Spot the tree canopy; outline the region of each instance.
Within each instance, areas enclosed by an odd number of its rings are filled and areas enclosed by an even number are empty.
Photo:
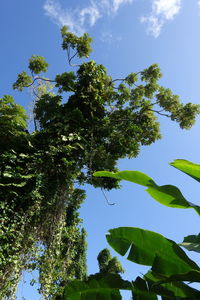
[[[161,74],[159,67],[155,64],[142,71],[129,74],[124,78],[113,79],[107,72],[104,66],[96,64],[93,60],[84,62],[79,65],[71,63],[74,58],[88,58],[91,51],[91,38],[88,34],[78,37],[68,31],[65,26],[61,29],[62,41],[62,47],[66,52],[69,65],[73,70],[56,75],[54,79],[49,79],[43,75],[47,72],[48,64],[42,56],[34,55],[30,58],[28,66],[30,75],[26,72],[21,72],[12,87],[21,91],[25,88],[32,88],[35,97],[33,111],[34,129],[29,131],[26,123],[27,117],[25,110],[15,102],[11,96],[3,96],[0,100],[0,136],[2,142],[0,146],[0,208],[2,219],[0,226],[0,295],[2,299],[9,297],[13,300],[16,287],[21,275],[22,270],[39,270],[40,291],[46,299],[53,298],[62,293],[64,284],[68,283],[71,278],[83,279],[87,277],[86,264],[86,244],[85,239],[86,233],[81,225],[78,210],[85,197],[85,191],[79,185],[89,184],[106,189],[119,188],[119,180],[114,178],[102,178],[92,177],[93,172],[103,170],[112,172],[117,170],[116,166],[118,159],[126,157],[136,157],[139,153],[141,145],[149,145],[161,138],[160,130],[157,115],[164,115],[177,122],[182,129],[189,129],[194,124],[196,115],[199,114],[199,106],[191,103],[182,104],[178,96],[158,84]],[[48,83],[53,85],[53,89],[49,89]]]

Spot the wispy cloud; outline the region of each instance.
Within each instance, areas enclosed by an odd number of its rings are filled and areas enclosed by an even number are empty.
[[[112,1],[111,6],[111,11],[115,13],[119,10],[120,6],[124,4],[130,4],[134,1],[132,0],[112,0],[111,3]]]
[[[90,6],[86,7],[79,11],[80,20],[81,26],[84,26],[88,21],[89,26],[94,26],[96,22],[101,16],[100,12],[95,3],[92,3]]]
[[[121,37],[118,33],[118,35],[114,35],[114,34],[108,31],[103,31],[100,35],[100,39],[103,43],[112,44],[114,42],[116,47],[117,46],[118,46],[119,43],[122,39],[122,35]]]
[[[80,24],[77,23],[76,20],[74,12],[70,10],[66,10],[62,8],[59,2],[55,0],[47,0],[44,5],[43,7],[46,15],[56,24],[59,26],[67,25],[70,29],[70,30],[79,34],[82,32],[82,28],[81,28]]]
[[[131,3],[134,1],[132,0],[89,0],[88,5],[82,8],[68,9],[70,8],[63,8],[58,0],[46,0],[43,7],[46,15],[56,24],[59,26],[67,25],[71,31],[79,35],[80,35],[89,27],[94,26],[99,19],[105,15],[109,15],[117,13],[121,5]]]
[[[118,12],[121,7],[126,4],[132,4],[135,0],[87,0],[88,4],[82,7],[78,6],[73,9],[67,7],[63,7],[60,2],[62,0],[46,0],[43,6],[45,14],[56,24],[59,26],[67,25],[71,31],[79,35],[83,34],[83,32],[87,31],[90,27],[94,26],[99,19],[105,16],[115,16]],[[147,32],[154,37],[157,38],[160,34],[165,23],[169,21],[174,19],[179,13],[182,6],[183,0],[151,0],[152,4],[150,13],[140,18],[141,23],[147,24]],[[197,5],[198,5],[200,9],[200,0],[196,0]],[[106,39],[108,40],[108,36]]]
[[[142,23],[147,23],[148,26],[147,31],[156,38],[160,35],[162,28],[167,21],[172,20],[173,20],[175,16],[179,13],[181,8],[182,0],[153,0],[152,3],[152,10],[149,16],[144,16],[140,19]]]

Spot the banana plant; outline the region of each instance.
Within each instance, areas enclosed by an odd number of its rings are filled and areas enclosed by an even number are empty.
[[[72,281],[65,287],[64,299],[71,300],[101,299],[104,300],[116,300],[121,299],[120,290],[129,290],[134,300],[157,300],[159,295],[163,300],[172,299],[181,299],[196,300],[200,299],[200,291],[190,286],[188,283],[195,282],[200,282],[200,267],[192,260],[188,256],[181,247],[191,251],[200,252],[200,234],[185,237],[182,243],[178,244],[160,234],[151,231],[133,227],[119,227],[108,231],[106,238],[109,245],[118,253],[123,256],[128,253],[127,259],[132,262],[143,265],[150,266],[149,271],[142,277],[137,277],[135,281],[125,281],[117,274],[97,274],[89,277],[88,281]],[[101,177],[110,177],[119,180],[125,180],[147,187],[146,192],[153,198],[161,204],[169,207],[185,209],[192,208],[200,216],[200,206],[188,201],[177,187],[172,185],[167,185],[159,186],[150,176],[138,171],[124,171],[114,172],[100,171],[93,174],[94,176]],[[186,160],[178,159],[171,163],[170,165],[183,172],[199,182],[200,182],[200,165],[191,162]]]

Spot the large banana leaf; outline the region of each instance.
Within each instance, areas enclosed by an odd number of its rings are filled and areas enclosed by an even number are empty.
[[[64,291],[63,300],[110,300],[115,300],[122,299],[120,294],[120,290],[129,290],[132,294],[135,300],[157,300],[157,294],[166,296],[168,300],[169,299],[174,299],[175,294],[171,290],[173,289],[170,284],[171,289],[169,290],[160,286],[155,287],[156,292],[152,290],[152,292],[149,288],[147,281],[139,277],[133,282],[126,281],[122,279],[119,275],[115,274],[107,274],[97,273],[97,274],[90,276],[88,281],[73,280],[66,286]]]
[[[121,180],[131,181],[131,182],[135,183],[148,187],[157,187],[157,185],[153,180],[152,178],[145,174],[139,171],[122,171],[116,172],[102,171],[98,171],[94,173],[93,176],[98,177],[109,177]]]
[[[135,300],[157,300],[157,294],[164,296],[168,299],[174,299],[175,294],[173,293],[172,288],[169,290],[160,286],[155,286],[156,292],[150,289],[147,281],[139,277],[133,282],[126,281],[122,279],[119,275],[115,274],[107,274],[97,273],[97,274],[90,276],[87,281],[74,280],[68,283],[68,284],[65,288],[63,296],[63,300],[110,300],[115,300],[122,299],[119,290],[129,290],[132,294]],[[154,279],[153,283],[157,282]]]
[[[169,277],[168,277],[161,279],[160,279],[159,283],[176,282],[182,282],[180,281],[189,282],[200,282],[200,271],[198,270],[193,270],[183,274],[174,274]]]
[[[176,297],[193,300],[199,300],[200,298],[200,292],[197,290],[182,282],[183,278],[171,278],[175,275],[172,275],[172,277],[166,279],[166,277],[164,276],[151,271],[148,272],[148,273],[144,275],[144,279],[147,283],[151,291],[156,293],[156,294],[160,295],[165,299],[176,299]],[[178,275],[176,276],[180,276],[182,275]]]
[[[121,180],[125,180],[142,185],[147,187],[146,192],[152,196],[155,200],[164,205],[169,207],[186,209],[187,208],[193,208],[200,216],[200,207],[186,200],[179,189],[175,186],[171,185],[166,185],[160,186],[155,183],[152,178],[151,178],[147,175],[141,172],[137,171],[122,171],[114,173],[113,172],[103,171],[98,171],[93,174],[94,176],[99,177],[109,177]]]
[[[135,281],[131,282],[123,280],[119,275],[115,274],[106,274],[98,273],[89,277],[89,280],[85,281],[75,280],[71,281],[65,288],[63,298],[63,300],[88,300],[92,299],[97,300],[117,300],[122,299],[120,294],[120,290],[129,290],[133,294],[133,299],[138,300],[158,300],[157,295],[164,297],[161,299],[173,299],[173,300],[177,297],[188,299],[198,300],[200,296],[200,293],[196,290],[179,281],[177,282],[171,282],[163,276],[150,271],[143,278],[137,277]]]
[[[165,299],[174,299],[177,295],[181,295],[181,291],[179,291],[179,294],[177,294],[177,287],[176,287],[172,284],[164,284],[164,288],[162,285],[154,284],[157,283],[158,279],[153,277],[153,276],[149,274],[152,272],[148,272],[144,277],[145,278],[137,277],[135,281],[132,282],[134,288],[133,293],[133,299],[140,300],[146,300],[157,299],[157,295],[159,295],[163,297],[165,297]]]
[[[190,176],[194,179],[200,182],[200,165],[196,164],[186,160],[180,159],[176,159],[178,160],[174,160],[174,162],[170,163],[170,165],[176,168]]]
[[[122,298],[120,294],[120,290],[128,290],[132,291],[133,287],[131,283],[122,279],[121,279],[120,275],[114,274],[99,274],[94,275],[87,281],[73,280],[72,282],[68,283],[66,287],[65,287],[63,300],[100,300],[121,300]]]
[[[125,281],[117,274],[110,274],[96,273],[98,274],[91,275],[87,281],[73,280],[66,286],[64,291],[63,300],[107,300],[115,300],[122,299],[120,294],[120,290],[126,290],[130,291],[136,300],[157,300],[157,295],[153,292],[149,291],[148,287],[145,280],[138,280],[138,279],[134,282]]]
[[[116,250],[119,254],[124,255],[128,252],[128,256],[127,259],[133,262],[144,265],[152,266],[152,271],[157,273],[168,277],[177,274],[184,274],[190,271],[195,270],[199,270],[199,268],[195,262],[191,260],[179,246],[174,242],[157,233],[148,230],[144,230],[139,228],[125,227],[120,227],[118,228],[109,230],[109,231],[106,237],[109,244],[112,248]]]

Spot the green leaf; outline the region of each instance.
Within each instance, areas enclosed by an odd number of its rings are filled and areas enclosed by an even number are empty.
[[[118,300],[122,299],[119,290],[132,290],[132,284],[129,282],[124,280],[117,274],[103,274],[99,273],[92,276],[89,280],[84,282],[79,280],[75,280],[70,282],[65,288],[64,293],[64,299],[71,300],[84,300],[88,299],[97,300]]]
[[[159,295],[167,297],[163,299],[175,299],[175,297],[180,297],[185,299],[189,299],[198,300],[200,296],[200,292],[197,290],[193,288],[182,282],[180,281],[187,277],[186,276],[185,274],[175,275],[173,275],[167,278],[158,274],[154,273],[156,272],[149,271],[144,275],[144,279],[147,281],[149,289]],[[197,271],[192,271],[189,273],[195,272]]]
[[[144,278],[137,277],[135,281],[133,283],[132,281],[133,287],[134,292],[133,290],[134,299],[140,300],[144,300],[157,299],[157,295],[159,295],[165,298],[161,298],[163,299],[175,299],[175,297],[180,297],[186,299],[186,297],[188,297],[187,299],[199,299],[200,293],[198,290],[194,289],[186,284],[182,282],[178,281],[173,281],[172,283],[169,279],[164,280],[160,280],[164,277],[149,271],[148,273],[144,275]]]
[[[200,182],[200,165],[196,164],[186,160],[180,159],[176,159],[178,160],[174,160],[174,162],[170,163],[170,165],[185,173],[190,176],[194,179]]]
[[[159,186],[156,188],[148,188],[146,191],[150,196],[160,203],[166,206],[174,208],[180,208],[184,209],[188,208],[192,208],[196,211],[199,216],[200,214],[200,207],[186,200],[179,189],[175,186],[171,185],[165,185],[163,186]]]
[[[182,208],[186,208],[190,207],[187,200],[185,199],[180,191],[177,187],[170,185],[165,185],[163,186],[157,187],[156,189],[152,188],[149,188],[145,191],[149,194],[156,200],[160,203],[167,206],[172,207]]]
[[[194,251],[200,253],[200,234],[196,235],[190,235],[184,238],[183,242],[179,244],[181,246],[185,248],[190,251]]]
[[[186,273],[182,274],[174,274],[167,278],[167,279],[159,281],[159,285],[161,283],[174,282],[178,282],[182,281],[187,282],[200,282],[200,271],[198,270],[193,270]]]
[[[149,176],[141,172],[137,171],[122,171],[114,173],[113,172],[103,171],[98,171],[93,174],[94,176],[115,178],[121,180],[125,180],[142,185],[147,187],[149,188],[145,191],[153,198],[160,203],[164,205],[169,207],[186,209],[187,208],[193,208],[200,216],[200,207],[186,200],[179,189],[175,186],[171,185],[158,186]]]
[[[145,186],[150,187],[155,187],[157,186],[155,182],[147,175],[141,172],[137,171],[123,171],[115,172],[102,171],[98,171],[93,174],[93,176],[98,177],[109,177],[121,180],[125,180]]]
[[[146,281],[143,279],[139,277],[138,276],[134,282],[132,282],[134,288],[133,289],[133,299],[140,300],[156,300],[158,299],[155,293],[149,290],[149,286],[148,286]]]
[[[128,252],[128,256],[127,259],[133,262],[143,265],[152,266],[152,270],[158,273],[163,274],[166,276],[170,276],[174,274],[181,274],[186,273],[194,269],[199,269],[195,262],[189,259],[183,250],[174,242],[157,233],[151,231],[145,230],[139,228],[125,227],[121,227],[109,230],[109,233],[106,237],[109,244],[112,248],[116,250],[119,254],[124,255]]]

